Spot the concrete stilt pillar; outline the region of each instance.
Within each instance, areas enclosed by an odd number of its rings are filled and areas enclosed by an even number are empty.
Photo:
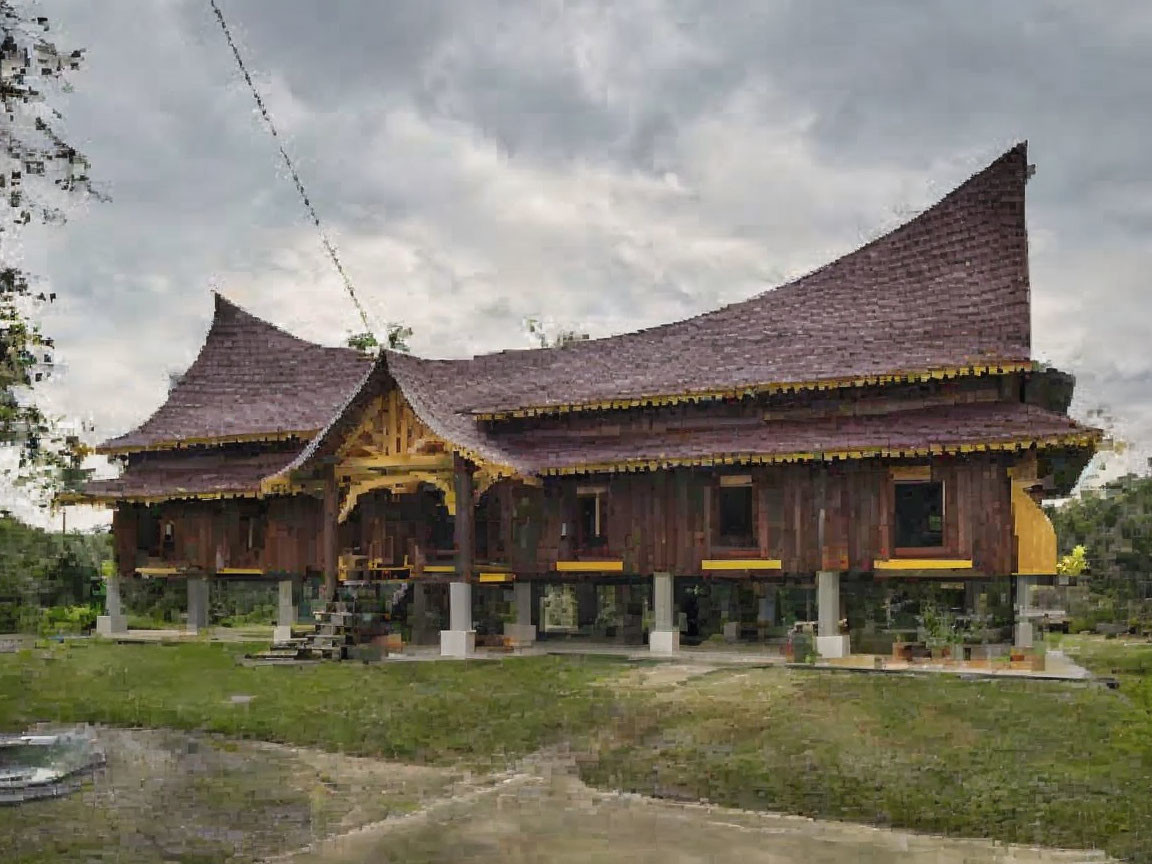
[[[742,627],[741,621],[740,594],[738,587],[730,584],[722,587],[726,590],[723,598],[724,606],[723,639],[728,643],[738,643],[741,633]]]
[[[472,626],[472,585],[467,582],[452,582],[449,587],[449,629],[440,632],[442,656],[467,657],[475,652],[475,631]]]
[[[774,586],[768,586],[764,596],[759,599],[758,613],[757,616],[758,623],[768,626],[774,626],[776,618],[776,590]]]
[[[428,627],[427,596],[427,586],[413,581],[408,588],[412,593],[409,609],[409,621],[411,628],[411,640],[413,644],[422,644],[426,641]]]
[[[1026,576],[1016,576],[1016,592],[1014,640],[1015,648],[1033,648],[1033,626],[1030,618],[1027,614],[1030,608],[1030,589],[1034,577]]]
[[[127,631],[126,618],[122,611],[119,575],[108,575],[105,581],[105,615],[98,616],[96,624],[96,634],[104,636],[110,636],[116,633],[122,633]]]
[[[208,627],[208,616],[209,596],[208,583],[205,578],[195,578],[189,577],[187,581],[187,631],[195,633]]]
[[[817,576],[817,610],[818,630],[816,640],[817,654],[823,658],[835,658],[848,656],[850,652],[848,635],[839,633],[840,607],[840,573],[835,571],[818,571]]]
[[[654,653],[673,653],[679,650],[680,634],[673,621],[674,615],[673,576],[668,573],[655,573],[653,579],[653,629],[649,637],[649,648]]]
[[[536,629],[532,622],[532,584],[528,582],[517,582],[514,587],[514,595],[516,611],[516,623],[505,624],[504,633],[518,645],[531,645],[536,639]]]
[[[278,583],[278,606],[277,625],[274,630],[274,642],[281,642],[286,641],[292,638],[292,627],[297,619],[297,607],[294,601],[293,591],[294,587],[292,579],[283,579]]]

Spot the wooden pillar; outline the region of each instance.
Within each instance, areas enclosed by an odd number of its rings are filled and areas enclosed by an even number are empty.
[[[469,583],[473,579],[475,538],[475,522],[473,494],[474,487],[473,466],[459,454],[454,454],[454,487],[456,502],[456,512],[454,524],[454,539],[456,580]]]
[[[338,495],[339,491],[334,468],[330,468],[325,478],[322,519],[322,556],[324,576],[324,600],[329,601],[335,598],[336,591],[339,551],[338,526]]]

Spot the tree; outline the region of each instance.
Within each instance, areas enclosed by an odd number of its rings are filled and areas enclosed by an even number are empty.
[[[562,329],[553,336],[548,335],[548,329],[540,319],[535,317],[524,318],[524,327],[529,337],[541,348],[559,347],[590,339],[589,334],[570,329]]]
[[[414,334],[412,328],[396,323],[386,323],[386,349],[406,353],[411,351],[407,340]],[[352,334],[346,340],[346,346],[370,354],[376,354],[380,347],[380,343],[373,333],[367,332]]]
[[[19,457],[14,480],[40,493],[75,485],[81,473],[82,451],[77,437],[61,433],[55,419],[47,416],[36,403],[34,388],[51,374],[54,344],[36,322],[43,306],[55,300],[55,294],[35,290],[28,275],[17,267],[15,253],[22,229],[32,223],[59,224],[65,221],[65,206],[78,196],[107,200],[93,187],[88,174],[88,160],[57,131],[61,115],[46,102],[49,93],[70,91],[66,74],[79,68],[83,51],[62,51],[46,38],[48,19],[28,13],[10,0],[0,0],[0,100],[4,109],[0,121],[0,194],[9,206],[0,210],[0,447],[18,449]]]
[[[1064,557],[1061,562],[1062,567],[1081,567],[1093,592],[1121,601],[1152,598],[1152,477],[1129,474],[1109,483],[1097,490],[1088,490],[1061,506],[1048,509]]]

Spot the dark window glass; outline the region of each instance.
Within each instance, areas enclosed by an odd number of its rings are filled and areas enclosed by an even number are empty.
[[[752,508],[752,487],[748,486],[718,487],[718,541],[721,546],[749,548],[754,545]]]
[[[895,488],[895,547],[900,548],[943,547],[943,484],[939,482],[916,482],[912,483],[896,483]]]
[[[586,548],[602,545],[604,541],[603,504],[598,495],[592,494],[578,496],[577,501],[578,505],[577,538],[580,546]]]

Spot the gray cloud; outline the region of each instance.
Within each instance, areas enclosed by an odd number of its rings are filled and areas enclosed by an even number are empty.
[[[1152,15],[1144,3],[1085,4],[1070,2],[731,2],[539,3],[220,0],[314,199],[375,318],[409,322],[420,354],[451,356],[528,344],[519,322],[530,314],[600,335],[646,326],[737,300],[824,263],[915,213],[1021,137],[1040,168],[1029,189],[1036,353],[1081,375],[1077,411],[1108,404],[1139,455],[1152,443],[1146,241],[1152,220],[1152,114]],[[309,338],[336,343],[358,323],[316,241],[204,1],[44,0],[39,6],[89,58],[63,108],[114,201],[79,213],[68,226],[29,234],[25,259],[63,298],[47,320],[69,368],[49,390],[53,408],[95,420],[100,438],[139,424],[162,400],[168,373],[191,362],[209,320],[211,282],[251,310]]]

